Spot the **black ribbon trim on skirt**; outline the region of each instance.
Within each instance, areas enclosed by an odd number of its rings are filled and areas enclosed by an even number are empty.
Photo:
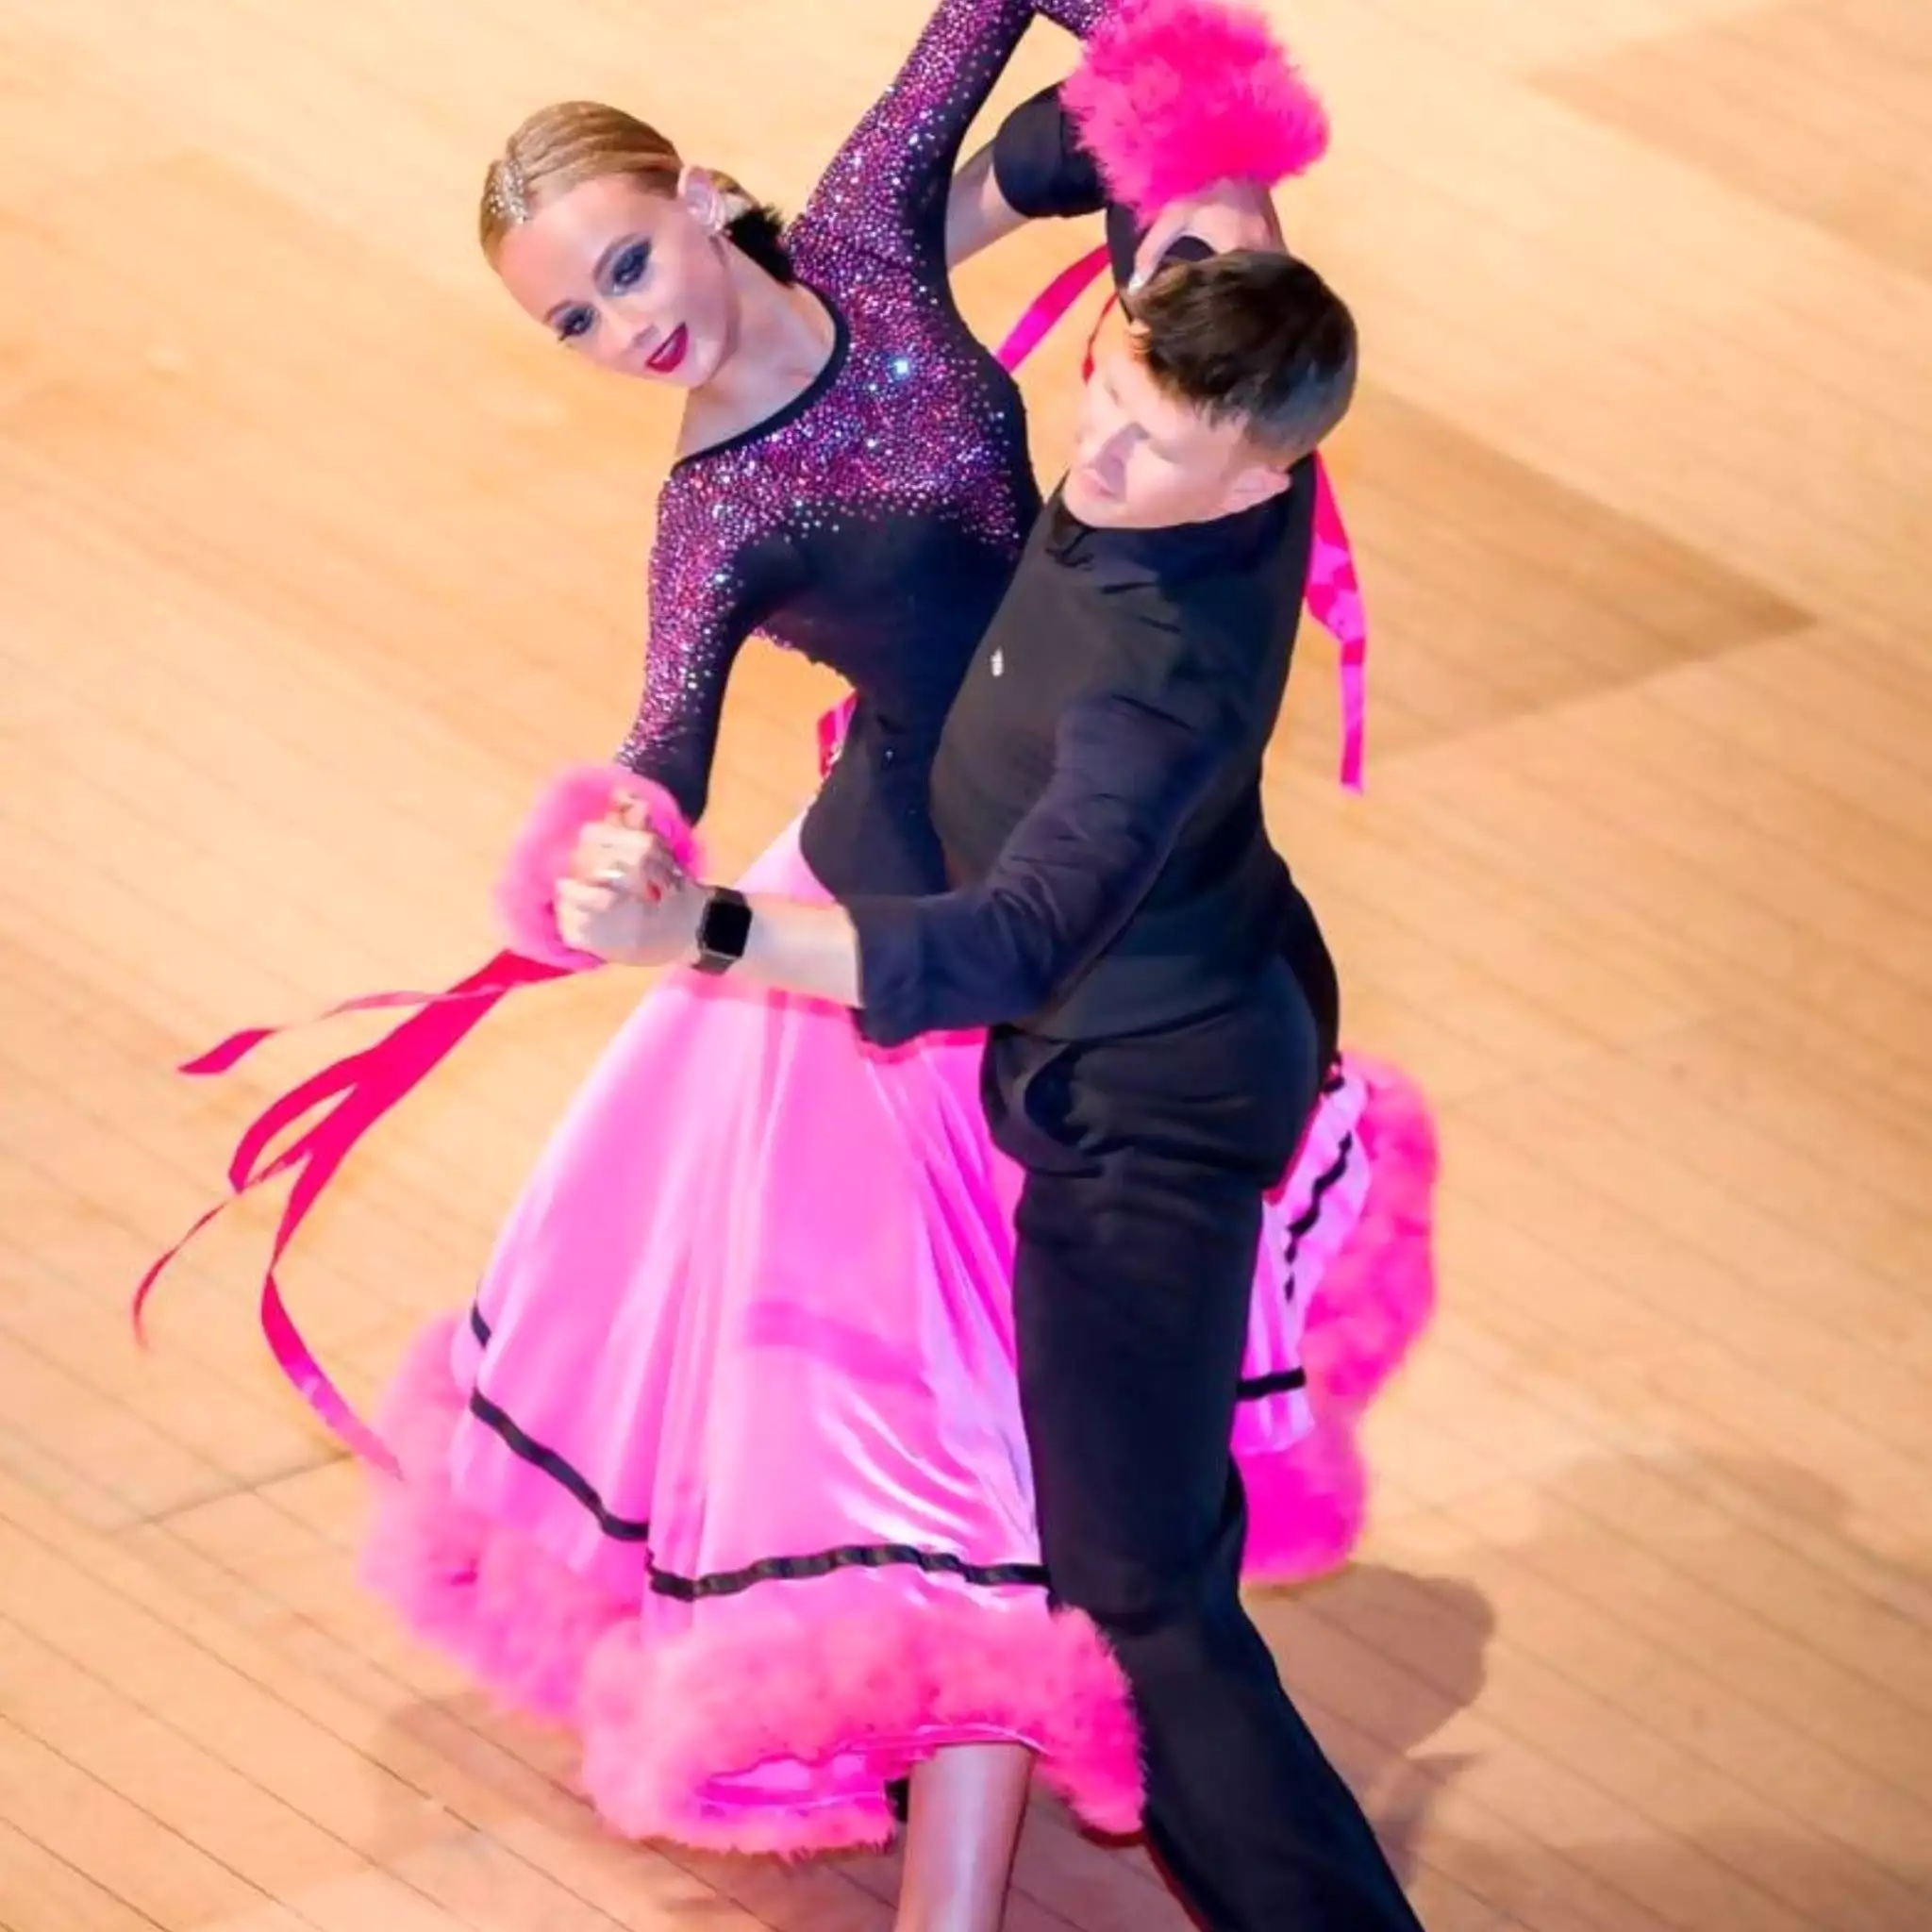
[[[1284,1260],[1286,1278],[1284,1297],[1291,1306],[1298,1288],[1294,1274],[1301,1241],[1319,1221],[1324,1197],[1338,1186],[1348,1171],[1357,1149],[1356,1134],[1351,1130],[1339,1144],[1335,1158],[1310,1187],[1308,1205],[1289,1227]],[[1300,1367],[1244,1379],[1238,1385],[1237,1401],[1251,1401],[1305,1388],[1308,1377]],[[1339,1066],[1322,1086],[1324,1098],[1341,1091],[1344,1079]]]
[[[1251,1401],[1305,1388],[1307,1378],[1305,1369],[1297,1367],[1241,1380],[1237,1390],[1237,1401]]]
[[[1324,1197],[1338,1186],[1349,1171],[1357,1146],[1356,1134],[1352,1131],[1344,1136],[1331,1163],[1316,1179],[1310,1188],[1308,1204],[1289,1226],[1284,1260],[1287,1276],[1285,1297],[1291,1305],[1298,1291],[1295,1271],[1302,1241],[1320,1221]]]
[[[467,1401],[470,1412],[496,1435],[512,1453],[557,1482],[595,1519],[604,1534],[620,1542],[648,1542],[650,1529],[648,1522],[616,1516],[606,1507],[599,1494],[584,1476],[560,1456],[527,1436],[503,1409],[475,1390]]]
[[[466,1403],[470,1412],[503,1441],[513,1454],[555,1481],[591,1515],[608,1537],[622,1542],[648,1542],[650,1527],[647,1521],[619,1517],[608,1509],[593,1486],[564,1457],[528,1436],[505,1410],[474,1388]],[[473,1305],[468,1323],[479,1344],[488,1347],[491,1333],[489,1324]]]
[[[924,1551],[915,1546],[881,1543],[846,1546],[810,1556],[769,1558],[738,1570],[689,1577],[654,1570],[649,1584],[652,1592],[688,1602],[737,1594],[763,1582],[811,1579],[846,1568],[916,1567],[929,1574],[945,1574],[976,1587],[1045,1587],[1045,1569],[1038,1564],[1013,1563],[976,1565],[943,1551]],[[468,1403],[470,1412],[500,1438],[511,1452],[552,1478],[593,1516],[604,1533],[622,1542],[649,1542],[649,1523],[617,1516],[607,1509],[592,1485],[562,1457],[534,1441],[498,1406],[474,1390]],[[489,1324],[473,1306],[468,1318],[473,1334],[486,1347],[491,1335]]]
[[[1319,1222],[1324,1196],[1338,1185],[1350,1167],[1357,1148],[1357,1137],[1352,1129],[1339,1145],[1336,1157],[1311,1186],[1308,1205],[1289,1226],[1290,1258],[1301,1241]]]
[[[769,1558],[736,1571],[688,1577],[654,1570],[649,1586],[653,1593],[689,1602],[737,1594],[763,1582],[806,1580],[854,1568],[914,1567],[928,1574],[946,1574],[977,1587],[1046,1587],[1044,1566],[1025,1563],[973,1564],[950,1553],[922,1550],[911,1545],[864,1544],[846,1546],[808,1557]]]

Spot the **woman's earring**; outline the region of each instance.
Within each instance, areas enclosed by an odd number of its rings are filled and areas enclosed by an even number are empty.
[[[705,192],[701,224],[712,236],[723,236],[727,226],[725,198],[719,191],[715,183],[705,177]],[[681,172],[678,186],[680,195],[689,200],[695,172],[688,163]]]

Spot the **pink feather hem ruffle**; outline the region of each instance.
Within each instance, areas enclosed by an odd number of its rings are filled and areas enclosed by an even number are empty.
[[[940,1747],[991,1739],[1023,1740],[1038,1752],[1038,1772],[1091,1829],[1116,1835],[1138,1829],[1142,1797],[1138,1742],[1125,1684],[1107,1645],[1083,1615],[1050,1611],[1034,1592],[997,1602],[899,1587],[876,1572],[776,1587],[808,1590],[841,1581],[865,1607],[821,1620],[761,1618],[752,1593],[675,1634],[648,1636],[636,1614],[517,1533],[462,1506],[448,1482],[452,1442],[466,1406],[449,1367],[455,1318],[432,1323],[410,1347],[379,1419],[404,1474],[401,1480],[378,1475],[360,1574],[416,1636],[454,1657],[508,1709],[574,1725],[581,1739],[583,1789],[609,1825],[624,1835],[722,1851],[795,1856],[888,1843],[895,1829],[884,1787]],[[751,1789],[775,1764],[800,1788],[795,1800]],[[839,1765],[806,1793],[800,1766]]]
[[[1356,1132],[1372,1178],[1359,1219],[1316,1281],[1302,1337],[1301,1357],[1314,1426],[1291,1445],[1276,1453],[1242,1457],[1241,1471],[1250,1514],[1243,1576],[1251,1583],[1277,1586],[1301,1583],[1328,1573],[1349,1559],[1365,1527],[1369,1482],[1357,1435],[1369,1406],[1407,1358],[1432,1319],[1437,1296],[1433,1235],[1433,1199],[1441,1160],[1428,1107],[1420,1091],[1397,1069],[1350,1057],[1350,1067],[1367,1082],[1368,1099]]]
[[[600,1639],[626,1618],[623,1602],[591,1584],[527,1538],[459,1502],[450,1480],[452,1445],[466,1412],[465,1393],[450,1373],[452,1344],[458,1318],[452,1315],[430,1322],[414,1339],[382,1401],[376,1424],[402,1472],[400,1479],[377,1474],[373,1480],[373,1517],[361,1554],[361,1581],[391,1605],[410,1632],[455,1659],[508,1708],[558,1723],[573,1718],[589,1656]]]
[[[1130,1700],[1118,1666],[1091,1624],[1079,1613],[982,1606],[962,1593],[944,1600],[901,1595],[888,1586],[862,1613],[785,1628],[768,1641],[755,1624],[699,1626],[660,1644],[630,1626],[598,1645],[586,1678],[581,1709],[585,1789],[602,1815],[621,1833],[720,1850],[793,1855],[888,1843],[895,1831],[884,1787],[947,1744],[1020,1740],[1036,1751],[1036,1772],[1091,1829],[1118,1836],[1138,1830],[1143,1797]],[[839,1765],[841,1773],[807,1805],[734,1802],[711,1766]]]

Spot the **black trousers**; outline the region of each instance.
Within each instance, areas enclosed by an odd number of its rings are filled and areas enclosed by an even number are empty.
[[[1281,955],[1298,983],[1313,1016],[1316,1033],[1316,1059],[1324,1074],[1339,1053],[1340,1021],[1340,992],[1337,970],[1311,908],[1297,887],[1291,887],[1282,924],[1279,945]]]
[[[1292,1706],[1237,1592],[1246,1512],[1229,1445],[1265,1191],[1279,1178],[1315,1098],[1319,1068],[1315,1022],[1294,974],[1281,963],[1242,1005],[1158,1034],[1066,1046],[1004,1031],[989,1042],[985,1094],[996,1141],[1027,1170],[1017,1218],[1016,1307],[1022,1393],[1037,1488],[1042,1554],[1055,1598],[1090,1615],[1112,1644],[1134,1691],[1146,1757],[1149,1837],[1191,1907],[1218,1932],[1421,1932],[1362,1812]]]

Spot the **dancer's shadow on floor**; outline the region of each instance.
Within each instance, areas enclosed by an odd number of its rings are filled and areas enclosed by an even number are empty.
[[[1404,1875],[1432,1807],[1453,1785],[1467,1758],[1431,1741],[1482,1690],[1493,1615],[1481,1592],[1466,1581],[1364,1561],[1333,1578],[1290,1591],[1255,1592],[1249,1608],[1271,1643],[1291,1693],[1372,1815],[1393,1862]],[[1077,1835],[1062,1807],[1037,1800],[1019,1863],[1007,1932],[1039,1932],[1047,1925],[1118,1932],[1186,1932],[1190,1921],[1163,1885],[1144,1846],[1109,1844]]]
[[[1371,1814],[1392,1863],[1407,1881],[1430,1811],[1472,1760],[1469,1754],[1437,1740],[1457,1716],[1477,1701],[1486,1681],[1486,1658],[1497,1620],[1489,1600],[1474,1584],[1453,1575],[1422,1574],[1369,1561],[1296,1591],[1257,1593],[1250,1610],[1274,1652],[1286,1684]]]
[[[1428,1924],[1591,1928],[1591,1932],[1920,1932],[1932,1924],[1932,1733],[1925,1635],[1932,1626],[1932,1564],[1860,1536],[1844,1493],[1810,1472],[1781,1461],[1691,1455],[1585,1462],[1543,1483],[1521,1540],[1471,1539],[1468,1573],[1486,1581],[1499,1611],[1469,1582],[1441,1585],[1368,1566],[1282,1605],[1256,1604],[1291,1684],[1367,1807]],[[1479,1726],[1452,1724],[1484,1685],[1483,1653],[1511,1687]]]

